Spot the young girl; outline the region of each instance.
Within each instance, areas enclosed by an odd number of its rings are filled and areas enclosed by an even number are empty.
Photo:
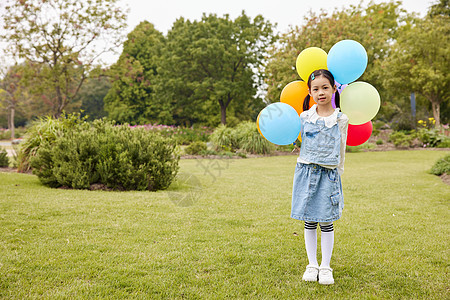
[[[348,125],[348,117],[339,110],[339,97],[333,75],[327,70],[321,69],[313,72],[308,79],[309,94],[304,101],[304,112],[300,115],[302,126],[301,136],[302,140],[299,158],[298,158],[294,176],[291,217],[295,219],[305,221],[304,233],[306,250],[309,262],[303,277],[304,281],[317,281],[321,284],[333,284],[334,280],[330,263],[334,241],[333,222],[341,217],[344,205],[341,178],[344,168],[344,159]],[[319,222],[321,230],[321,241],[322,259],[320,267],[316,256],[317,248],[317,226]],[[311,97],[317,103],[308,110]],[[333,110],[332,101],[333,93],[335,97],[335,103],[337,108]]]

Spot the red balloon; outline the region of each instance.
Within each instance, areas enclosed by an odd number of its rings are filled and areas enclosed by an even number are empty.
[[[349,124],[348,126],[347,143],[345,143],[349,146],[357,146],[362,144],[368,140],[372,134],[373,126],[371,121],[366,122],[368,123],[364,123],[359,125],[355,125]]]

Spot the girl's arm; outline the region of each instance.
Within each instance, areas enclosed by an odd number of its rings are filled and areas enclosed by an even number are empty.
[[[342,175],[344,171],[344,167],[345,155],[347,136],[349,119],[348,118],[345,114],[342,114],[340,118],[338,120],[339,129],[341,134],[340,155],[340,162],[338,166],[338,171],[340,175]]]

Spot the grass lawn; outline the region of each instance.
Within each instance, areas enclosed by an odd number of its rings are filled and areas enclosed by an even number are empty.
[[[113,192],[52,189],[42,186],[35,175],[0,173],[0,298],[158,298],[220,299],[224,298],[299,299],[442,299],[449,298],[449,220],[450,188],[436,176],[427,173],[436,160],[449,152],[420,150],[387,152],[347,153],[344,179],[345,207],[342,219],[335,222],[335,244],[332,262],[336,284],[332,286],[301,282],[301,277],[307,262],[303,238],[303,224],[290,218],[291,189],[296,157],[292,156],[226,160],[181,160],[180,178],[168,191],[152,192]]]

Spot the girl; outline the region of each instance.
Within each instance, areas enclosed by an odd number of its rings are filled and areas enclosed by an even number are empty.
[[[334,280],[330,263],[334,241],[333,222],[341,217],[344,205],[341,178],[344,168],[344,159],[348,125],[348,117],[339,110],[339,94],[336,88],[333,75],[327,70],[320,69],[313,72],[308,79],[309,94],[304,101],[304,112],[300,115],[302,126],[301,136],[302,140],[299,158],[298,158],[294,176],[291,217],[295,219],[305,221],[304,233],[306,250],[309,262],[303,277],[304,281],[317,281],[321,284],[333,284]],[[317,243],[317,226],[319,222],[321,230],[321,241],[322,259],[320,267],[316,259]],[[317,103],[308,110],[311,97]],[[332,101],[333,93],[335,97],[335,103],[337,108],[333,110]]]

